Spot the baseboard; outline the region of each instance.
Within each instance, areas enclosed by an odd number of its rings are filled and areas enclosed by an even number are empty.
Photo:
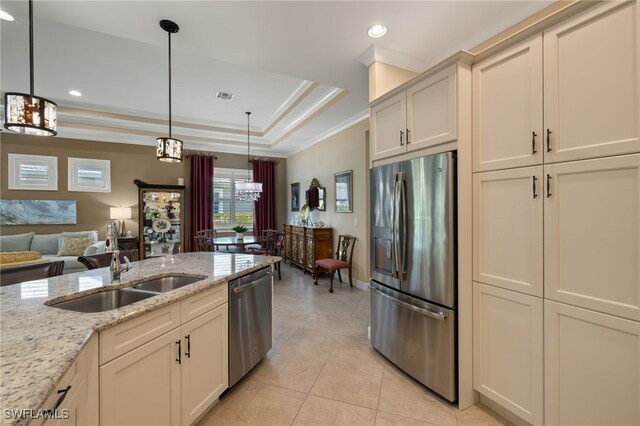
[[[488,397],[480,393],[480,402],[506,419],[516,425],[530,425],[530,423],[524,420],[510,411],[500,405]]]
[[[369,291],[369,284],[360,280],[356,279],[355,282],[355,287],[364,291],[367,292]]]

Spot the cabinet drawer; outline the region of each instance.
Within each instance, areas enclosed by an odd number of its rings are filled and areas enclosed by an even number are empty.
[[[184,300],[180,303],[181,307],[181,322],[185,323],[227,302],[228,300],[228,284],[225,283],[216,287],[190,297]]]
[[[180,303],[174,303],[163,308],[150,312],[139,317],[125,322],[103,331],[100,334],[100,366],[163,334],[180,325]]]

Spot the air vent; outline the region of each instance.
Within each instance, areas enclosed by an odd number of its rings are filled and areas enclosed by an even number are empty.
[[[235,95],[231,93],[226,92],[222,92],[218,91],[217,93],[216,91],[216,98],[222,100],[232,101],[234,99]]]

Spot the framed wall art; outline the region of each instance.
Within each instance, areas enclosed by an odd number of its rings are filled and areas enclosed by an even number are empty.
[[[348,213],[352,212],[352,196],[353,192],[352,187],[352,170],[338,173],[334,174],[335,180],[335,212],[340,213]]]
[[[20,225],[51,224],[77,224],[76,200],[6,200],[4,199],[0,201],[0,225]]]
[[[299,211],[300,209],[300,182],[296,182],[291,184],[291,211]]]
[[[58,191],[58,180],[57,157],[53,156],[27,155],[25,154],[14,154],[8,153],[8,190],[27,190]]]
[[[68,157],[68,191],[73,192],[111,192],[110,183],[110,160],[104,160],[80,158],[76,158]]]

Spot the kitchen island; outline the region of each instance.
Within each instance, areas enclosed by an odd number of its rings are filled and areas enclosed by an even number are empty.
[[[226,286],[228,281],[273,264],[280,259],[276,257],[218,253],[187,253],[150,259],[134,263],[131,270],[123,274],[119,282],[111,283],[109,268],[104,268],[42,280],[38,280],[0,288],[0,405],[3,410],[1,424],[22,424],[28,422],[28,418],[18,418],[14,415],[9,415],[6,410],[31,410],[35,412],[43,406],[67,371],[74,363],[83,349],[94,335],[147,314],[170,306],[220,286]],[[202,279],[194,283],[111,311],[91,313],[82,313],[45,305],[111,289],[127,287],[139,282],[170,275],[186,275]]]

